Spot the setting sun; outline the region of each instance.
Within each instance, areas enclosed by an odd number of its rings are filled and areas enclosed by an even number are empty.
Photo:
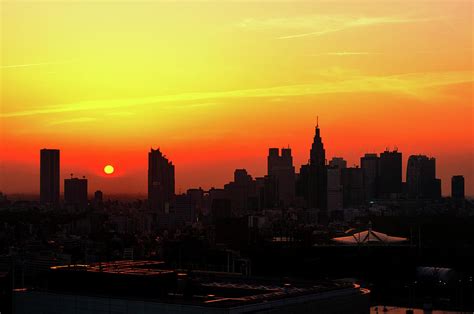
[[[104,173],[109,175],[114,173],[114,167],[111,165],[106,165],[104,168]]]

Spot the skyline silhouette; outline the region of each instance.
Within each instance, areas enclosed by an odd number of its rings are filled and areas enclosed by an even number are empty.
[[[473,1],[459,0],[390,1],[316,0],[215,1],[123,0],[36,1],[0,0],[0,314],[65,313],[258,313],[338,313],[425,312],[474,313],[474,70]]]
[[[179,167],[176,172],[177,190],[200,185],[204,187],[219,186],[229,181],[235,167],[244,167],[255,176],[264,174],[266,148],[292,146],[295,164],[305,163],[307,146],[317,114],[323,118],[328,157],[344,156],[350,165],[357,164],[364,153],[381,151],[398,146],[406,155],[428,154],[436,157],[444,191],[449,191],[448,181],[453,173],[463,173],[466,179],[466,194],[474,195],[472,76],[472,5],[469,1],[415,2],[395,1],[391,6],[375,1],[339,4],[328,1],[261,3],[188,3],[148,1],[140,5],[125,0],[121,5],[88,2],[83,3],[3,1],[3,20],[1,74],[2,84],[0,122],[1,126],[0,189],[6,193],[37,193],[37,151],[44,147],[59,147],[62,152],[62,170],[95,179],[91,189],[100,188],[115,193],[138,193],[146,189],[146,159],[143,152],[151,145],[159,145]],[[103,167],[109,163],[117,166],[114,176],[103,176]]]
[[[452,174],[445,186],[449,184],[449,190],[442,191],[442,180],[437,178],[436,157],[421,154],[405,156],[396,146],[392,152],[387,148],[381,152],[367,152],[360,156],[360,164],[348,164],[343,156],[334,156],[330,161],[326,157],[326,150],[321,136],[318,116],[316,124],[313,142],[310,146],[307,161],[300,164],[293,163],[293,159],[291,146],[280,148],[275,148],[269,147],[266,167],[268,175],[274,175],[281,186],[285,186],[285,205],[289,204],[288,198],[294,198],[299,184],[296,179],[305,180],[314,180],[305,177],[316,171],[321,172],[320,168],[325,171],[323,176],[313,183],[325,191],[314,194],[324,194],[323,204],[327,203],[328,183],[328,171],[335,168],[342,169],[368,169],[375,167],[367,164],[372,160],[376,162],[375,169],[365,170],[361,177],[364,187],[365,194],[375,198],[375,194],[386,196],[391,193],[404,194],[411,197],[418,195],[434,199],[437,195],[449,196],[452,189],[451,180],[459,175],[464,179],[464,173]],[[188,186],[184,191],[176,189],[175,176],[175,164],[158,148],[152,148],[148,154],[148,198],[153,199],[154,207],[164,208],[164,201],[170,202],[172,195],[183,193],[187,189],[197,188],[201,189],[204,185]],[[40,156],[42,174],[40,188],[42,192],[40,201],[45,204],[56,204],[60,189],[63,193],[65,188],[58,189],[59,177],[65,177],[60,168],[60,149],[50,149],[42,148]],[[115,172],[109,173],[103,169],[104,176],[116,176]],[[265,174],[260,176],[249,173],[254,179],[263,178]],[[213,185],[205,190],[222,187],[225,183],[221,185]],[[88,190],[90,196],[97,185],[93,185],[94,189]],[[139,191],[138,195],[145,195],[146,191]],[[403,159],[408,161],[404,166],[402,162]],[[52,187],[56,186],[55,192],[51,192]],[[343,177],[347,175],[343,173],[338,175]],[[317,202],[319,207],[326,207]],[[466,186],[463,180],[463,191]],[[99,186],[96,190],[102,190]],[[108,195],[114,195],[113,191]],[[70,173],[72,179],[74,174]],[[68,181],[68,177],[63,180]]]

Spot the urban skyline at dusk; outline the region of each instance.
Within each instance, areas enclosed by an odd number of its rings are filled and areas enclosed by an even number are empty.
[[[130,176],[125,175],[126,171],[113,161],[111,158],[109,162],[105,162],[92,172],[88,170],[82,172],[74,171],[74,166],[70,165],[69,171],[65,171],[61,165],[60,175],[61,181],[71,176],[88,177],[90,186],[89,193],[91,196],[95,190],[105,191],[108,195],[115,195],[120,194],[134,196],[145,196],[147,187],[146,184],[146,171],[136,171],[135,176],[143,175],[137,181],[132,182],[140,182],[134,189],[128,186],[126,190],[107,190],[111,185],[107,181],[123,182],[125,180],[131,180]],[[447,173],[441,169],[438,158],[426,152],[419,152],[408,155],[396,146],[391,147],[387,146],[379,151],[364,151],[353,163],[343,155],[333,155],[326,158],[326,165],[331,158],[344,158],[347,162],[347,167],[361,167],[360,158],[367,154],[379,154],[386,150],[397,150],[402,153],[402,175],[403,181],[406,181],[407,167],[407,161],[410,156],[425,155],[436,159],[436,172],[438,177],[445,177],[441,180],[442,186],[442,195],[449,196],[451,191],[451,177],[458,175],[467,176],[462,170],[467,170],[469,175],[469,165],[460,165],[459,169],[464,169],[452,174]],[[194,188],[202,188],[206,190],[221,187],[231,179],[235,169],[240,168],[246,169],[255,178],[264,176],[267,170],[265,155],[270,147],[269,145],[265,150],[257,163],[248,163],[249,167],[238,160],[234,160],[235,165],[229,165],[229,169],[228,173],[223,173],[221,177],[213,182],[208,180],[198,181],[181,181],[189,182],[190,186],[183,186],[178,180],[176,183],[176,193],[184,193],[187,189]],[[17,194],[39,194],[39,183],[31,190],[14,190],[9,193]],[[294,162],[294,166],[298,168],[303,165],[309,162],[309,154],[306,159],[300,156],[301,163]],[[276,148],[291,148],[294,156],[294,150],[291,144],[284,146],[272,146]],[[184,173],[179,171],[180,165],[178,165],[177,173],[184,177],[189,176],[189,173]],[[166,156],[172,161],[173,152],[166,152]],[[106,171],[105,167],[113,166],[113,172]],[[467,194],[469,197],[469,181],[467,181],[466,188]],[[60,189],[61,194],[65,191],[61,183]],[[37,175],[39,181],[39,168],[36,168]],[[210,169],[200,169],[205,173]],[[348,156],[353,156],[353,153],[349,153]],[[204,164],[207,162],[201,157]],[[252,171],[252,165],[256,171]],[[31,183],[28,180],[24,183]],[[4,192],[9,191],[6,188]],[[63,159],[60,160],[62,165]],[[65,152],[60,150],[62,154]]]
[[[229,180],[235,167],[246,168],[254,177],[264,174],[266,148],[291,146],[296,166],[304,163],[316,116],[321,116],[328,157],[343,156],[350,165],[357,164],[361,155],[396,147],[404,153],[404,169],[408,155],[425,154],[436,157],[439,177],[443,180],[443,193],[447,194],[449,177],[461,173],[466,177],[468,195],[474,195],[472,77],[472,4],[468,1],[394,3],[390,6],[374,1],[359,3],[328,2],[302,3],[285,2],[258,4],[237,1],[216,6],[209,2],[199,3],[145,2],[140,4],[124,1],[119,6],[89,2],[26,2],[6,1],[2,3],[1,126],[1,170],[0,189],[6,193],[38,193],[38,151],[45,146],[62,150],[62,179],[71,172],[91,179],[91,189],[102,189],[110,193],[141,193],[146,190],[146,152],[150,146],[161,147],[176,164],[177,191],[197,186],[220,186]],[[107,163],[116,167],[115,176],[104,176],[102,170]]]
[[[141,314],[232,314],[269,313],[281,314],[474,313],[474,1],[468,0],[73,0],[0,0],[0,314],[90,313]]]

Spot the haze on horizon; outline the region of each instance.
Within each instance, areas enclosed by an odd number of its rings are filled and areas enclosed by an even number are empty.
[[[307,161],[317,115],[328,158],[343,156],[352,167],[365,152],[382,152],[387,147],[397,147],[403,154],[405,173],[407,157],[413,153],[436,157],[438,177],[442,179],[444,196],[449,194],[451,175],[463,174],[466,179],[466,195],[474,195],[473,44],[472,1],[395,1],[388,4],[381,1],[352,2],[348,0],[301,2],[285,1],[257,3],[242,1],[223,2],[99,1],[74,2],[6,1],[1,2],[0,191],[7,193],[37,193],[39,189],[39,149],[44,148],[61,148],[61,180],[72,174],[89,177],[89,192],[100,189],[107,193],[146,193],[147,151],[158,146],[176,165],[176,190],[182,192],[191,187],[220,187],[231,179],[235,168],[246,168],[253,177],[265,175],[268,148],[291,146],[296,168]],[[102,168],[109,163],[115,167],[114,175],[105,175]]]

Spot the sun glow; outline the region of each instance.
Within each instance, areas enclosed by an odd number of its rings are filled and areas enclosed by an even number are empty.
[[[104,168],[104,173],[108,175],[110,175],[114,173],[114,167],[111,165],[106,165]]]

